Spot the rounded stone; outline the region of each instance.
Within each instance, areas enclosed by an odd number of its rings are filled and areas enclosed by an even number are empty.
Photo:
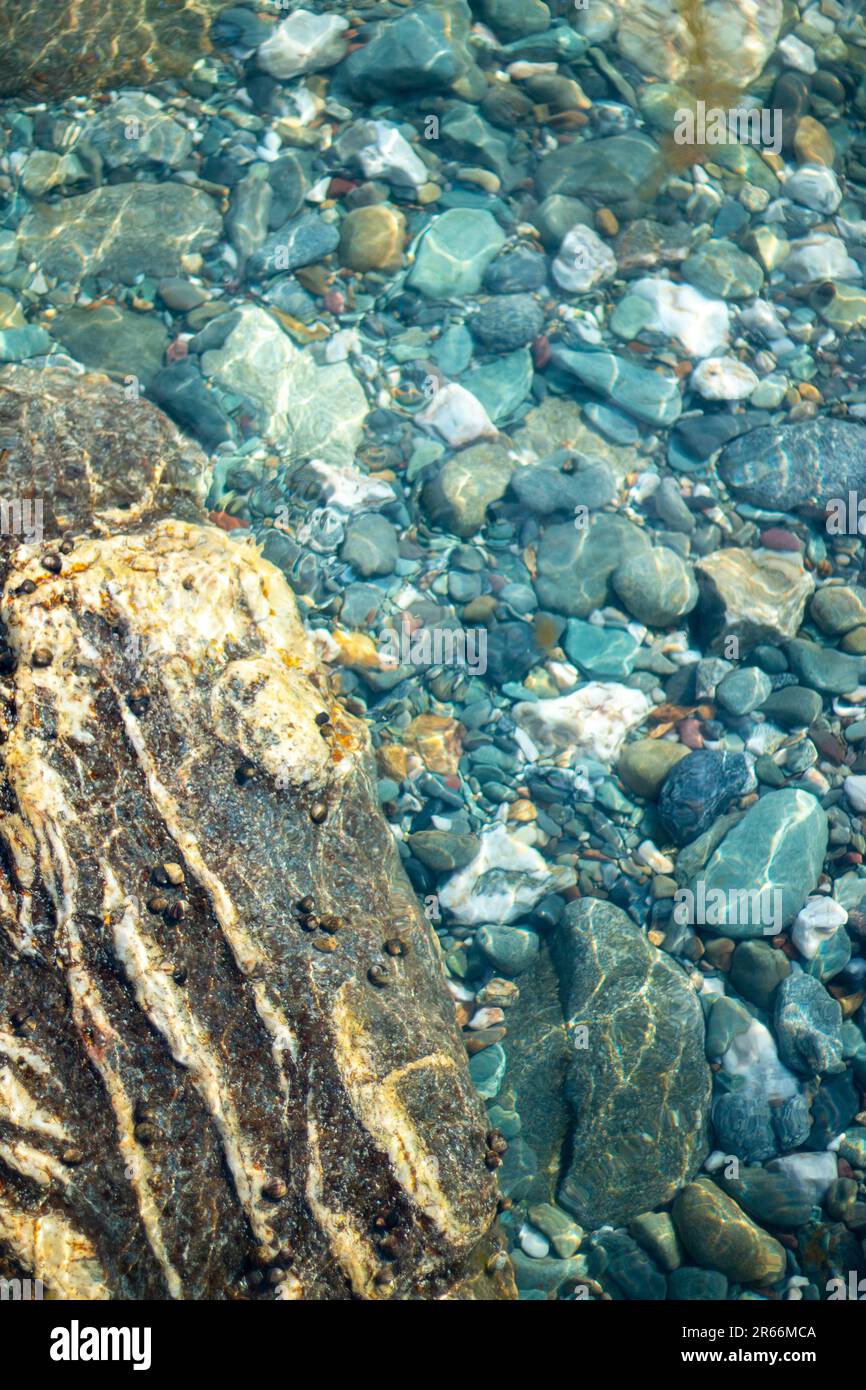
[[[701,1265],[725,1275],[730,1280],[745,1284],[773,1284],[782,1277],[786,1264],[785,1251],[779,1243],[756,1225],[736,1203],[707,1178],[700,1178],[683,1189],[674,1203],[672,1214],[679,1236],[691,1256]]]
[[[372,270],[395,271],[400,268],[405,231],[405,219],[402,212],[386,203],[381,203],[355,209],[346,216],[341,227],[338,254],[341,265],[360,272]]]
[[[653,627],[668,627],[694,608],[698,599],[698,588],[692,571],[673,550],[661,546],[645,552],[627,554],[612,576],[613,587],[630,613],[641,622]]]
[[[468,321],[473,337],[484,347],[494,353],[507,353],[526,346],[536,338],[541,331],[544,319],[543,312],[537,301],[527,294],[504,294],[483,302],[478,312]]]
[[[656,797],[668,774],[675,765],[688,755],[689,750],[686,746],[663,739],[643,738],[631,743],[624,748],[617,767],[618,774],[626,785],[638,795],[651,799]]]
[[[363,577],[390,574],[394,569],[398,556],[397,532],[391,523],[377,514],[367,514],[360,517],[349,525],[340,553],[341,559]]]

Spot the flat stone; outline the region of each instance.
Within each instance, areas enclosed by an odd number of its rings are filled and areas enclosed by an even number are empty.
[[[503,496],[507,490],[515,466],[505,449],[497,444],[479,443],[461,451],[446,462],[435,479],[426,485],[423,494],[423,504],[431,520],[462,537],[472,536],[484,523],[488,506]]]
[[[664,1203],[691,1177],[706,1155],[706,1119],[710,1096],[710,1073],[703,1056],[703,1018],[699,1003],[680,967],[654,948],[623,911],[602,900],[586,899],[570,903],[556,932],[554,953],[564,998],[568,1030],[573,1040],[566,1088],[573,1119],[570,1164],[560,1186],[559,1201],[591,1230],[605,1223],[622,1224],[649,1208]]]
[[[759,293],[764,281],[764,274],[758,262],[730,242],[723,239],[711,239],[689,256],[683,264],[682,271],[684,278],[707,295],[734,300],[751,298]]]
[[[222,220],[212,199],[200,190],[173,182],[161,183],[125,183],[107,186],[52,204],[40,204],[23,219],[19,231],[21,248],[25,259],[35,261],[46,275],[74,283],[98,275],[130,285],[141,273],[161,278],[180,272],[181,257],[209,249],[222,233]]]
[[[395,526],[385,518],[373,512],[359,517],[349,524],[339,557],[364,578],[392,573],[398,560],[398,538]]]
[[[857,585],[828,584],[821,587],[815,594],[810,605],[810,615],[822,632],[831,636],[839,636],[866,623],[866,590]]]
[[[719,471],[726,484],[736,495],[754,506],[778,510],[782,498],[786,510],[824,513],[832,500],[838,499],[847,504],[849,491],[866,496],[866,424],[822,416],[816,419],[790,424],[761,427],[739,437],[726,446],[719,461]],[[856,530],[857,520],[855,516],[851,521]]]
[[[636,132],[581,143],[576,142],[560,147],[540,160],[536,172],[536,185],[539,199],[546,199],[553,194],[592,199],[594,203],[605,205],[637,199],[643,186],[650,186],[661,168],[661,153],[658,146],[647,136]]]
[[[568,349],[556,349],[553,354],[554,362],[580,380],[591,389],[615,403],[630,415],[646,423],[657,425],[673,425],[679,417],[682,407],[679,379],[674,376],[644,368],[623,357],[604,351],[579,352]]]
[[[59,314],[52,324],[54,334],[72,356],[89,368],[135,378],[147,387],[161,367],[169,335],[157,316],[133,312],[117,304],[102,304],[86,308],[73,306]]]
[[[299,350],[269,314],[259,307],[246,305],[234,312],[233,324],[221,347],[204,352],[200,361],[205,375],[249,400],[259,415],[261,432],[280,441],[292,457],[317,458],[336,463],[352,462],[359,444],[368,406],[366,395],[346,362],[319,367],[308,350]]]
[[[302,9],[296,11],[277,25],[273,32],[259,47],[256,54],[256,66],[282,82],[303,73],[316,71],[333,66],[345,56],[347,46],[343,36],[349,22],[342,16],[322,14],[318,15]]]
[[[481,288],[485,271],[505,241],[505,234],[489,212],[474,209],[456,208],[444,212],[434,219],[422,237],[409,278],[410,284],[432,298],[456,298],[477,293]]]
[[[538,548],[535,589],[542,606],[571,616],[584,618],[607,602],[611,577],[621,562],[623,555],[632,551],[649,556],[651,548],[645,533],[622,517],[602,513],[592,517],[589,526],[557,525],[547,527]]]

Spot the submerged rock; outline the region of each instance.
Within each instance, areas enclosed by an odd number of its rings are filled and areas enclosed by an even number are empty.
[[[144,85],[162,78],[187,74],[209,46],[207,39],[210,18],[224,8],[224,0],[186,0],[166,6],[161,0],[145,0],[131,8],[127,0],[61,0],[52,8],[50,25],[43,8],[30,0],[14,0],[1,6],[4,40],[0,63],[0,96],[21,93],[40,99],[98,91],[108,87]]]
[[[847,504],[849,491],[863,493],[866,489],[866,428],[862,423],[823,417],[798,423],[762,427],[740,436],[724,448],[719,463],[719,471],[727,486],[739,497],[755,506],[776,510],[825,512],[829,503],[837,499]],[[852,521],[856,531],[857,517]]]
[[[42,543],[4,542],[2,616],[8,651],[0,693],[3,732],[0,1050],[21,1102],[5,1110],[0,1240],[14,1267],[37,1273],[58,1298],[243,1298],[249,1268],[279,1269],[276,1297],[314,1299],[509,1296],[476,1251],[492,1224],[497,1196],[485,1162],[485,1116],[472,1087],[432,933],[404,876],[378,805],[363,726],[334,702],[282,575],[251,546],[201,522],[205,457],[153,408],[99,377],[13,368],[0,379],[5,490],[33,484],[45,505]],[[400,1249],[399,1264],[387,1263],[374,1233],[383,1210]],[[50,1128],[21,1130],[31,1106],[51,1115]]]
[[[566,1091],[574,1121],[569,1168],[560,1186],[559,1201],[590,1229],[608,1223],[618,1225],[668,1200],[696,1172],[707,1152],[706,1125],[710,1094],[710,1073],[703,1053],[704,1025],[700,1004],[680,966],[652,946],[626,914],[611,904],[593,898],[570,903],[556,934],[555,953],[571,1042]]]

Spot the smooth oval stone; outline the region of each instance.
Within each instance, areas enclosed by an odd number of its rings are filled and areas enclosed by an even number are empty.
[[[748,667],[730,673],[720,683],[716,691],[716,697],[720,704],[732,714],[739,717],[744,716],[762,705],[772,692],[772,687],[769,677],[756,667]]]
[[[745,999],[762,1009],[769,1010],[777,987],[791,972],[791,965],[784,952],[773,948],[767,941],[742,941],[733,952],[730,971],[731,984]]]
[[[683,744],[664,739],[643,738],[627,744],[622,753],[617,768],[620,777],[631,790],[643,797],[655,798],[672,767],[689,755],[689,749]]]
[[[771,694],[761,707],[762,712],[771,720],[786,727],[809,727],[821,712],[822,706],[821,696],[815,691],[801,686],[785,686]]]
[[[694,608],[698,599],[698,588],[691,568],[672,550],[664,546],[655,546],[648,554],[641,552],[626,555],[612,576],[613,587],[630,613],[641,622],[649,626],[668,627]]]
[[[703,892],[707,903],[711,892],[719,895],[709,929],[737,939],[759,939],[772,928],[778,930],[790,923],[816,885],[822,869],[828,841],[828,818],[816,798],[804,791],[789,789],[767,792],[725,836],[702,873],[698,874],[690,886],[694,895]],[[746,902],[744,894],[756,895],[761,889],[765,895],[764,903]],[[765,921],[767,907],[772,909],[772,920]]]
[[[702,1265],[721,1272],[730,1280],[745,1284],[774,1283],[783,1275],[786,1266],[785,1251],[779,1243],[757,1226],[736,1203],[708,1178],[702,1178],[684,1188],[675,1201],[672,1211],[673,1219],[679,1235],[689,1253]]]
[[[726,1177],[722,1171],[717,1180],[721,1186],[756,1222],[784,1230],[796,1229],[810,1221],[812,1206],[811,1196],[803,1187],[787,1174],[772,1172],[760,1167],[741,1167],[739,1177]]]

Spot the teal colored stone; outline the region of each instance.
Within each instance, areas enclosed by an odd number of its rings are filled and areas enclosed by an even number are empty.
[[[716,690],[716,698],[728,711],[736,716],[743,716],[760,707],[772,692],[772,685],[768,676],[756,666],[733,671],[722,679]]]
[[[818,691],[835,694],[843,694],[852,691],[859,685],[864,664],[864,659],[849,655],[807,640],[795,639],[788,644],[787,651],[789,665],[803,685]]]
[[[596,402],[588,402],[583,408],[583,414],[606,438],[619,445],[627,446],[638,444],[640,437],[640,430],[625,413]]]
[[[447,378],[457,377],[470,365],[473,353],[473,341],[468,329],[463,325],[453,325],[446,330],[434,345],[432,352],[433,360]]]
[[[539,198],[560,194],[579,198],[588,196],[606,203],[620,203],[639,195],[643,186],[650,183],[660,169],[662,157],[658,146],[647,136],[636,131],[617,136],[563,145],[541,160],[536,172],[536,185]]]
[[[616,306],[609,320],[609,327],[617,336],[627,340],[634,339],[653,317],[653,309],[647,300],[637,295],[626,295]]]
[[[505,234],[490,212],[466,208],[454,208],[436,217],[422,237],[408,283],[431,298],[456,298],[477,293],[481,288],[484,272],[506,240]]]
[[[715,907],[714,920],[707,929],[738,939],[761,939],[768,925],[760,919],[766,914],[746,909],[741,895],[764,889],[781,892],[780,928],[790,923],[818,882],[827,848],[828,830],[827,816],[815,797],[802,790],[783,790],[767,792],[726,835],[701,873],[689,885],[697,897],[699,883],[703,883],[708,904],[710,893],[719,889],[724,896]],[[771,896],[767,905],[770,909],[776,900]]]
[[[758,262],[737,247],[734,243],[721,239],[711,239],[690,255],[683,264],[682,271],[684,278],[708,295],[730,299],[741,299],[750,298],[759,293],[764,281],[764,274]]]
[[[811,960],[802,962],[805,973],[823,982],[831,980],[845,968],[852,955],[852,943],[846,931],[840,926],[831,936],[821,941],[815,956]]]
[[[840,1145],[839,1152],[841,1157],[845,1159],[854,1167],[861,1169],[866,1169],[866,1127],[852,1127],[847,1130],[845,1136]]]
[[[469,1062],[470,1075],[476,1090],[483,1099],[493,1099],[497,1096],[503,1081],[507,1063],[506,1055],[500,1044],[495,1043],[470,1057]]]
[[[518,975],[532,965],[539,953],[540,943],[538,935],[528,928],[504,926],[483,926],[477,934],[475,940],[482,953],[495,969],[509,976]]]
[[[497,424],[510,419],[531,393],[534,370],[531,355],[527,349],[520,349],[477,368],[466,374],[462,383],[482,404],[493,422]]]
[[[635,418],[654,425],[672,425],[680,416],[682,408],[679,380],[674,376],[661,373],[640,366],[611,352],[601,351],[579,352],[560,348],[553,354],[555,363],[575,376],[591,389],[608,398]]]
[[[625,629],[600,627],[596,624],[572,618],[568,623],[564,647],[569,659],[589,675],[600,678],[622,678],[631,674],[641,643]]]
[[[28,324],[20,327],[14,327],[0,330],[0,361],[12,363],[47,353],[51,346],[51,336],[38,325]]]

